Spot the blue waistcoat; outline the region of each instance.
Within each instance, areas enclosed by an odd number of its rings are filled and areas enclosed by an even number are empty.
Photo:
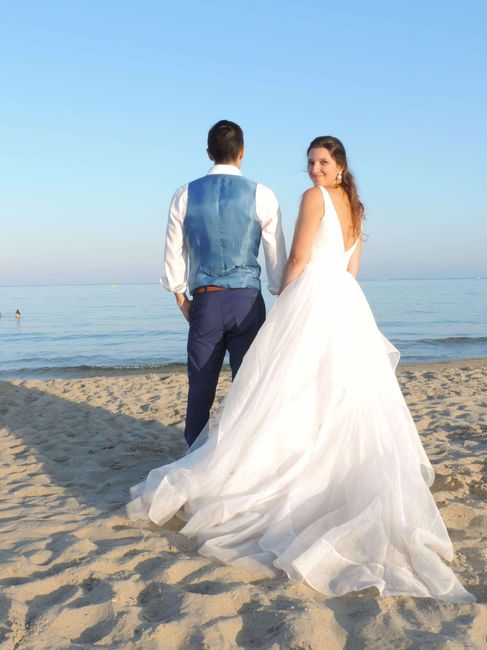
[[[256,183],[241,176],[228,174],[209,174],[188,184],[188,201],[184,224],[184,234],[189,256],[189,290],[192,295],[197,287],[212,285],[228,288],[260,288],[260,266],[257,260],[261,237],[261,227],[256,215]]]

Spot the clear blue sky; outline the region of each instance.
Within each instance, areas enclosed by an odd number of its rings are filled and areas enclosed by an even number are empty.
[[[243,170],[249,177],[271,186],[281,201],[286,238],[290,242],[300,194],[309,184],[305,169],[305,150],[312,137],[331,133],[343,139],[367,210],[368,243],[364,251],[363,278],[487,275],[486,85],[485,80],[487,5],[483,1],[301,2],[247,0],[243,3],[215,1],[61,1],[3,1],[0,28],[0,284],[94,282],[153,282],[160,276],[167,208],[175,187],[207,172],[209,165],[205,152],[207,129],[221,117],[239,122],[246,133],[247,154]]]

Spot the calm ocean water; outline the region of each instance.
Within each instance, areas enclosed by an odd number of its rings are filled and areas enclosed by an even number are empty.
[[[19,286],[0,287],[0,378],[65,376],[102,367],[155,367],[174,362],[184,362],[187,326],[175,305],[173,297],[156,284],[151,285]],[[479,279],[412,280],[360,281],[361,285],[370,303],[381,331],[401,350],[402,362],[448,360],[487,357],[487,278]],[[14,315],[18,308],[23,317],[17,322]],[[274,299],[266,294],[266,301],[269,308]]]

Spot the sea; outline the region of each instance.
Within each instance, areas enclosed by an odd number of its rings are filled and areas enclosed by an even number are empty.
[[[0,379],[47,378],[84,376],[117,369],[121,372],[153,370],[173,363],[185,363],[187,324],[175,304],[174,297],[157,284],[0,286]],[[360,284],[371,306],[380,330],[401,351],[401,363],[408,363],[487,358],[487,278],[454,279],[361,280]],[[267,309],[271,308],[275,298],[264,290]],[[21,319],[14,318],[17,308],[21,313]]]

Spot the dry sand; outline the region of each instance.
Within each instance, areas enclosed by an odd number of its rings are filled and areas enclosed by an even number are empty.
[[[129,487],[144,477],[149,470],[183,454],[182,422],[185,404],[186,380],[183,367],[174,367],[160,374],[111,376],[43,381],[0,382],[1,505],[0,518],[1,545],[0,640],[1,648],[44,649],[68,648],[213,649],[248,648],[271,649],[440,648],[487,648],[487,427],[487,361],[400,367],[399,377],[427,452],[438,474],[433,490],[457,551],[453,566],[465,586],[478,597],[475,605],[441,603],[427,598],[379,597],[374,589],[330,599],[303,584],[293,584],[284,579],[266,579],[198,556],[194,544],[177,533],[180,524],[174,518],[164,529],[127,520],[123,510]],[[218,394],[220,400],[229,386],[228,373],[223,375]]]

